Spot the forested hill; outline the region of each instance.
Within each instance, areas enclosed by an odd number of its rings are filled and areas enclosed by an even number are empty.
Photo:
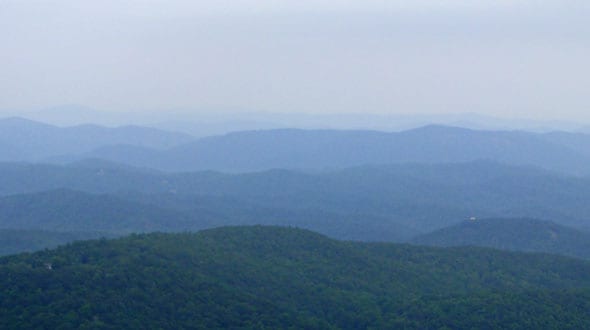
[[[590,232],[575,229],[560,225],[553,222],[522,218],[509,219],[484,219],[473,221],[467,221],[414,238],[412,242],[416,244],[439,246],[480,246],[506,250],[540,252],[558,254],[581,258],[590,259]]]
[[[265,328],[350,329],[379,328],[515,328],[547,328],[578,329],[590,327],[590,291],[590,262],[554,256],[513,253],[480,248],[434,248],[403,245],[358,243],[336,241],[308,231],[296,229],[254,226],[222,228],[195,233],[134,235],[123,239],[80,242],[53,250],[0,258],[0,328]]]

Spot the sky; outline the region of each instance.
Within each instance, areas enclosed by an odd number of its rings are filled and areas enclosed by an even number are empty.
[[[160,112],[257,111],[275,113],[337,114],[344,113],[397,115],[471,113],[500,117],[563,120],[590,122],[590,5],[587,1],[451,0],[445,1],[349,0],[249,1],[110,0],[92,1],[66,0],[0,0],[0,112],[30,111],[68,104],[80,105],[109,112]]]

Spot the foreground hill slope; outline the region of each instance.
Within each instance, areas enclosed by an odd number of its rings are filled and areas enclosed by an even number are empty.
[[[488,247],[505,250],[521,251],[542,252],[565,255],[579,258],[590,259],[590,232],[578,230],[547,221],[532,219],[521,218],[517,219],[484,219],[473,221],[467,221],[414,238],[411,243],[435,246],[475,246]]]
[[[116,328],[317,328],[468,328],[489,327],[514,328],[557,327],[565,329],[589,328],[590,320],[587,310],[590,306],[590,262],[547,255],[532,255],[473,248],[444,249],[386,244],[368,244],[335,241],[311,232],[295,229],[256,226],[223,228],[196,233],[136,235],[122,239],[80,242],[55,250],[0,258],[0,328],[78,328],[83,327]]]

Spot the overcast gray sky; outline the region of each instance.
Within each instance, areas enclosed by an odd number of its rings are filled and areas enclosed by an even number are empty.
[[[70,0],[0,0],[0,109],[35,109],[63,104],[80,104],[107,111],[139,111],[176,108],[189,109],[228,108],[275,112],[335,113],[430,114],[473,112],[497,116],[544,119],[590,120],[590,7],[587,1],[450,0],[446,1],[410,0],[406,1],[384,0],[245,1],[113,0],[90,1]]]

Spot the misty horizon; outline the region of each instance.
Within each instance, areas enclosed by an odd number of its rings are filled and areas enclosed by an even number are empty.
[[[590,123],[590,102],[585,89],[590,84],[587,60],[590,56],[589,27],[586,18],[590,8],[585,2],[477,1],[466,4],[460,1],[438,2],[370,1],[360,5],[350,1],[284,2],[271,5],[261,1],[229,3],[209,1],[195,3],[184,1],[157,2],[109,1],[82,4],[67,0],[25,2],[5,1],[0,4],[1,44],[0,115],[22,115],[66,104],[77,104],[115,116],[137,117],[181,115],[210,116],[234,114],[238,117],[251,113],[328,115],[436,116],[472,113],[499,118]]]

